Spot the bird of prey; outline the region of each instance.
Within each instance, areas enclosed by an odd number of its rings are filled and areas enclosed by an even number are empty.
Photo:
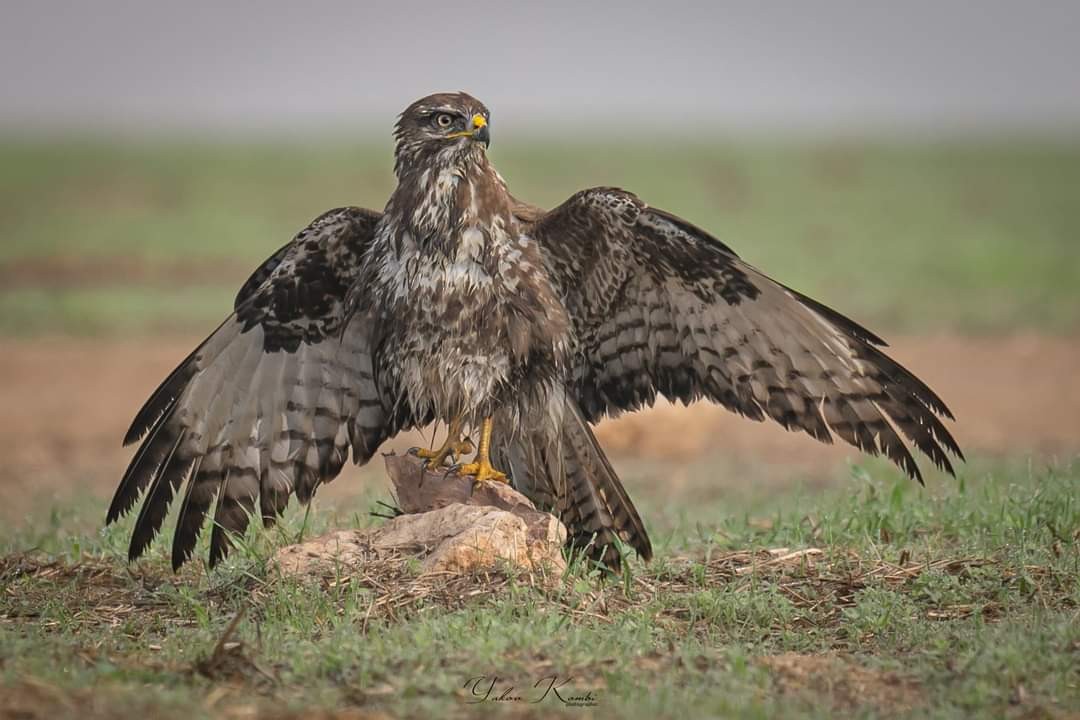
[[[174,570],[189,559],[215,499],[209,562],[216,564],[255,514],[271,525],[294,493],[302,504],[340,472],[350,453],[355,463],[366,463],[384,440],[403,430],[436,422],[449,427],[445,444],[419,451],[433,469],[455,462],[474,449],[464,433],[478,435],[475,459],[458,467],[477,482],[507,481],[565,522],[572,542],[616,568],[627,545],[647,560],[653,550],[640,517],[591,431],[592,422],[652,404],[659,394],[673,401],[709,400],[753,420],[769,419],[828,443],[834,435],[872,455],[884,454],[919,482],[923,480],[903,437],[949,474],[960,449],[938,416],[953,418],[938,394],[882,351],[883,341],[863,326],[763,274],[709,233],[618,188],[584,189],[550,212],[517,200],[489,161],[490,115],[485,105],[466,93],[442,93],[419,99],[403,111],[395,127],[395,188],[382,213],[350,206],[323,213],[258,268],[240,290],[231,315],[169,375],[138,412],[124,442],[142,441],[114,496],[106,521],[113,522],[143,498],[129,550],[131,560],[141,555],[158,532],[172,500],[183,491],[171,553]]]

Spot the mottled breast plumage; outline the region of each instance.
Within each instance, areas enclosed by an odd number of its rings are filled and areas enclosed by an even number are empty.
[[[516,407],[518,416],[568,368],[570,323],[534,240],[524,234],[513,214],[503,182],[482,157],[423,172],[390,198],[370,253],[372,289],[381,299],[383,321],[378,331],[381,367],[392,374],[411,413],[447,421],[462,417],[473,424],[505,407]]]

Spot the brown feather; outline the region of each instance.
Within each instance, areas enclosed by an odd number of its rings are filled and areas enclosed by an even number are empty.
[[[772,419],[788,429],[802,431],[825,443],[833,434],[870,455],[883,454],[921,483],[921,472],[897,430],[945,472],[954,472],[947,454],[963,458],[958,445],[935,414],[953,417],[938,395],[879,348],[885,342],[870,331],[833,310],[774,281],[741,260],[730,248],[690,223],[647,205],[629,193],[611,187],[580,192],[561,206],[535,219],[527,231],[543,245],[547,270],[559,280],[572,314],[578,345],[571,386],[589,421],[652,404],[658,394],[684,403],[706,398],[753,420]]]

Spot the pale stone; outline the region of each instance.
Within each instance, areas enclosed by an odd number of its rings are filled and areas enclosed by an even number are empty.
[[[291,575],[344,575],[368,562],[394,557],[420,559],[423,572],[468,573],[500,567],[559,575],[567,568],[562,553],[568,531],[553,515],[538,511],[525,497],[506,484],[485,482],[474,489],[470,478],[451,473],[426,471],[422,462],[414,456],[388,456],[386,462],[403,514],[374,529],[338,531],[278,550],[273,560],[283,573]]]

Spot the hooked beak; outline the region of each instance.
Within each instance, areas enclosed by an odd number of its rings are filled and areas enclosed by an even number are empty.
[[[484,144],[486,149],[490,143],[490,133],[487,121],[485,117],[478,113],[473,116],[472,121],[472,128],[473,126],[472,136],[475,140]]]

